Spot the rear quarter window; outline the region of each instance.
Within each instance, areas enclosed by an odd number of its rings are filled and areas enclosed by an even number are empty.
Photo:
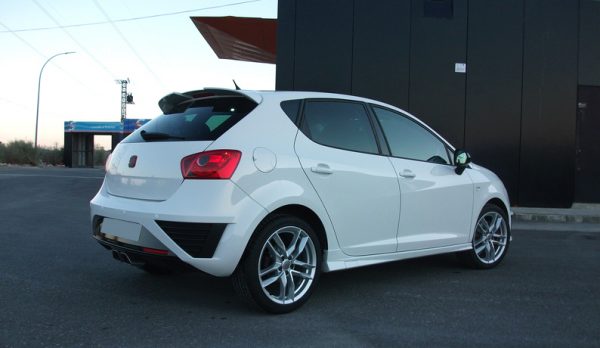
[[[184,112],[162,115],[150,121],[130,135],[122,142],[126,143],[134,143],[152,141],[214,141],[232,127],[255,108],[257,103],[244,97],[233,96],[206,98],[190,102]],[[142,132],[148,135],[143,136]]]
[[[285,113],[293,123],[297,122],[299,112],[301,101],[300,99],[296,100],[289,100],[281,102],[280,106]]]

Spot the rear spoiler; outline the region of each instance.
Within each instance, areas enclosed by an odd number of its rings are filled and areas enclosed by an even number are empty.
[[[253,91],[237,90],[214,88],[207,88],[202,90],[198,90],[181,93],[175,92],[167,95],[159,100],[158,104],[161,110],[165,114],[169,114],[177,112],[178,106],[187,101],[191,101],[195,99],[210,97],[242,96],[259,104],[263,100],[259,93]]]

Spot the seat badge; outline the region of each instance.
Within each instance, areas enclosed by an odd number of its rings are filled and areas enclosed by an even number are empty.
[[[129,168],[134,168],[136,166],[137,160],[137,155],[134,155],[130,157],[129,162],[128,164]]]

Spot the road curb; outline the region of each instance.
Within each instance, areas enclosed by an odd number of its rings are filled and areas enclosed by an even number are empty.
[[[556,223],[548,222],[512,222],[512,231],[537,231],[560,232],[569,232],[592,233],[600,233],[600,224],[590,223],[568,223],[554,222]]]
[[[600,209],[596,208],[571,208],[567,209],[553,208],[534,208],[512,207],[513,214],[513,221],[518,222],[532,222],[555,223],[573,223],[578,224],[582,223],[591,224],[600,224]]]

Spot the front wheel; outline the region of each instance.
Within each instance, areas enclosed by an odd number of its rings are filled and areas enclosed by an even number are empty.
[[[250,302],[254,303],[267,312],[276,313],[285,313],[295,310],[308,300],[319,279],[321,264],[321,249],[319,241],[311,226],[302,220],[292,216],[279,216],[259,229],[249,244],[245,254],[232,278],[235,289],[241,296]]]
[[[496,205],[488,203],[484,207],[481,212],[477,221],[472,241],[472,249],[457,254],[459,260],[469,267],[481,269],[486,269],[494,267],[500,263],[506,254],[508,250],[510,242],[510,228],[508,224],[508,220],[504,211]]]

